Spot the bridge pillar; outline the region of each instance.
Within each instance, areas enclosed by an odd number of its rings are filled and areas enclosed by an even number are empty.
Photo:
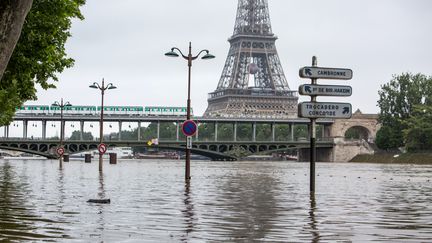
[[[141,140],[140,136],[141,138],[141,123],[139,120],[138,125],[138,133],[137,131],[138,135],[136,136],[138,136],[137,141],[140,141]]]
[[[178,120],[176,123],[176,141],[179,141],[179,137],[180,133],[179,135],[179,129],[180,123]]]
[[[157,139],[160,140],[160,121],[157,121]]]
[[[291,123],[290,126],[290,140],[293,141],[294,141],[294,123]]]
[[[23,120],[23,138],[27,138],[28,124],[28,120]]]
[[[119,125],[118,139],[120,141],[121,141],[121,137],[122,125],[122,121],[117,122],[119,123],[118,127]]]
[[[4,127],[4,137],[7,138],[9,137],[9,126],[10,125]]]
[[[80,122],[80,140],[84,140],[83,136],[84,132],[84,122],[82,119]]]
[[[216,120],[215,125],[215,137],[214,141],[217,142],[218,140],[218,134],[217,136],[218,132],[218,123]]]
[[[235,123],[234,121],[233,128],[234,134],[234,138],[233,139],[235,143],[237,140],[237,124],[238,126],[237,120]]]
[[[275,123],[273,123],[275,122],[271,123],[271,128],[272,138],[272,142],[276,141],[275,140]]]
[[[46,120],[42,120],[42,139],[46,139],[46,130],[47,122]]]
[[[253,122],[252,125],[253,132],[252,133],[252,141],[255,142],[256,142],[256,122]]]

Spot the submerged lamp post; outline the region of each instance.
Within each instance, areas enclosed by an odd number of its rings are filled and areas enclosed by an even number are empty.
[[[58,149],[57,152],[61,151],[61,153],[59,159],[59,165],[60,169],[62,169],[63,163],[63,155],[64,151],[63,146],[64,134],[64,130],[63,111],[65,107],[73,106],[68,102],[64,103],[63,104],[63,99],[62,97],[60,102],[59,104],[56,100],[52,105],[52,106],[61,108],[60,109],[60,144]]]
[[[106,90],[113,89],[114,89],[118,88],[111,83],[105,86],[104,79],[102,79],[102,83],[100,86],[99,84],[95,82],[91,85],[89,86],[90,88],[99,89],[101,92],[101,104],[100,123],[100,139],[99,144],[101,145],[103,142],[103,121],[104,101],[104,94]],[[102,172],[103,168],[103,155],[100,151],[99,153],[99,171]]]
[[[191,118],[191,108],[190,91],[191,77],[191,73],[192,61],[198,58],[201,54],[205,52],[206,54],[200,59],[211,59],[215,58],[215,56],[210,54],[208,50],[201,50],[197,55],[193,56],[191,52],[192,52],[191,42],[189,42],[189,50],[188,55],[184,55],[180,49],[176,47],[171,48],[170,52],[165,53],[166,56],[171,57],[177,57],[181,56],[182,57],[186,60],[188,61],[188,86],[187,107],[187,116],[186,118],[188,122]],[[191,179],[190,172],[190,149],[186,143],[186,159],[185,178],[187,182]]]

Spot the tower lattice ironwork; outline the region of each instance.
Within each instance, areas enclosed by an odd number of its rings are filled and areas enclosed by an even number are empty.
[[[277,38],[272,31],[269,14],[267,0],[239,0],[236,19],[233,36],[228,40],[231,46],[216,91],[209,94],[208,107],[204,116],[217,117],[239,117],[262,118],[276,118],[297,117],[297,104],[298,98],[295,91],[291,91],[283,71],[276,49],[275,42]]]

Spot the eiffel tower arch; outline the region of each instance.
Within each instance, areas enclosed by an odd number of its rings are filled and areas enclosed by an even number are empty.
[[[278,118],[292,118],[297,117],[297,106],[298,100],[297,91],[291,91],[285,76],[280,62],[275,44],[277,38],[272,31],[269,14],[267,0],[239,0],[234,30],[232,37],[228,40],[230,44],[230,49],[217,87],[215,91],[209,94],[208,101],[208,107],[204,114],[205,117],[237,117],[271,119]]]

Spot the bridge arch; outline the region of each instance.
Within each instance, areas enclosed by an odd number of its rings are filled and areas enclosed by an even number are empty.
[[[363,126],[357,126],[357,125],[349,128],[345,131],[344,138],[347,139],[362,139],[368,141],[373,137],[372,134],[372,132],[367,128]]]
[[[376,134],[380,127],[380,125],[378,122],[378,114],[363,114],[359,109],[353,114],[351,119],[336,119],[331,127],[330,132],[330,137],[337,138],[345,138],[352,133],[352,134],[357,133],[358,138],[368,140],[366,141],[372,142],[375,140]]]

